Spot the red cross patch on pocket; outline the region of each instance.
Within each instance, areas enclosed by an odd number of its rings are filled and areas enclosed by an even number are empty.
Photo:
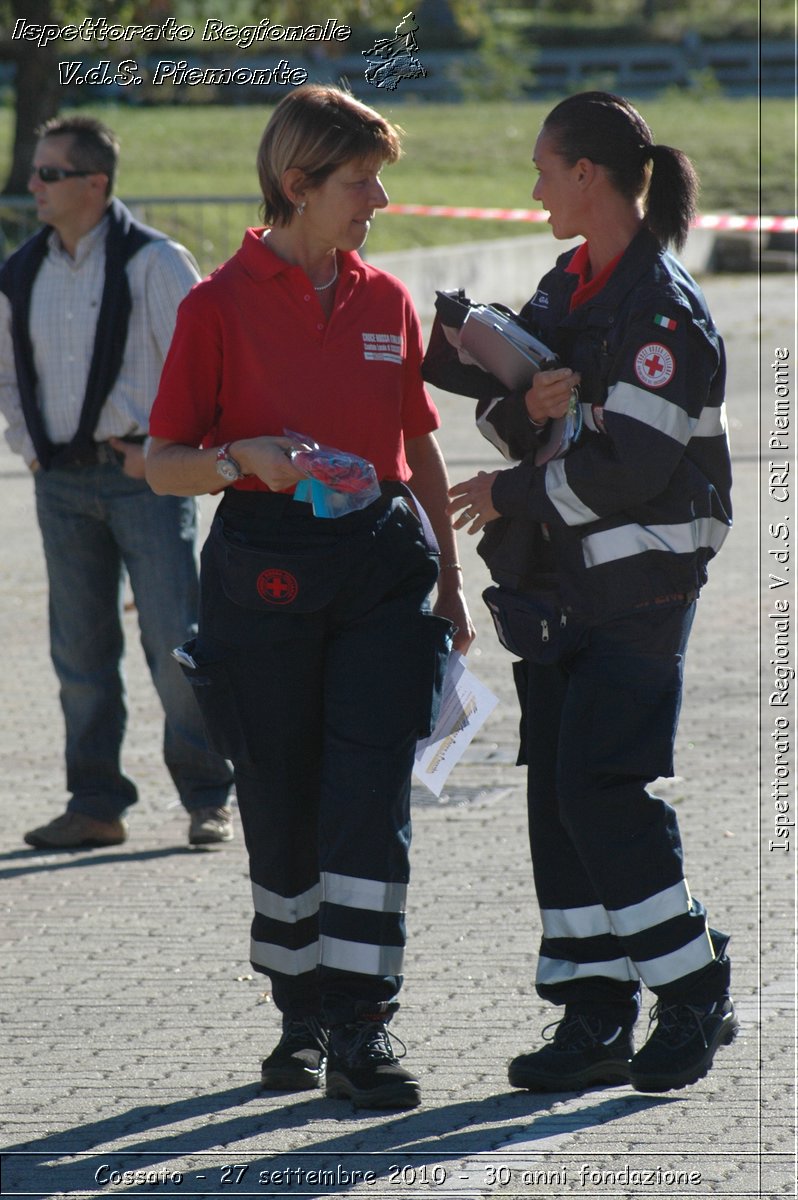
[[[295,576],[282,568],[272,568],[262,571],[258,577],[256,586],[259,594],[265,602],[277,605],[283,605],[292,603],[298,594],[299,586]]]

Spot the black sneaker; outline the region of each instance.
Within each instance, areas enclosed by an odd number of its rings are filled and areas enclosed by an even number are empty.
[[[395,1004],[379,1004],[371,1011],[360,1012],[355,1022],[331,1028],[329,1059],[326,1081],[326,1095],[330,1098],[348,1098],[358,1108],[414,1108],[421,1103],[420,1083],[406,1070],[400,1066],[386,1027],[391,1015],[399,1006]],[[397,1037],[403,1058],[406,1048]]]
[[[284,1019],[283,1033],[277,1045],[268,1057],[263,1061],[261,1069],[261,1084],[264,1089],[295,1091],[313,1089],[324,1085],[327,1056],[328,1033],[314,1017]]]
[[[628,1082],[630,1061],[634,1052],[631,1030],[605,1018],[583,1012],[575,1013],[566,1011],[565,1016],[558,1022],[544,1028],[543,1035],[550,1043],[533,1053],[516,1057],[509,1065],[508,1078],[512,1086],[535,1092],[554,1092],[577,1091],[597,1085],[614,1085]],[[546,1038],[550,1029],[556,1030],[551,1038]]]
[[[730,1044],[738,1033],[739,1025],[731,998],[727,997],[708,1006],[657,1002],[651,1010],[650,1023],[657,1022],[655,1030],[631,1061],[630,1081],[636,1090],[646,1092],[663,1092],[688,1086],[706,1075],[720,1046]]]

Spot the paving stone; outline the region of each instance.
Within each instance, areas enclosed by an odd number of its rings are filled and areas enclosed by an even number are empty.
[[[509,657],[495,641],[479,596],[488,579],[471,540],[461,539],[469,599],[481,631],[470,665],[501,700],[439,800],[417,786],[413,792],[414,836],[406,983],[395,1027],[424,1083],[424,1105],[411,1113],[364,1113],[314,1094],[263,1094],[257,1087],[259,1062],[279,1035],[279,1017],[248,961],[249,890],[242,837],[214,854],[188,851],[185,820],[160,759],[159,708],[139,650],[134,614],[126,615],[131,722],[124,761],[142,789],[125,845],[105,850],[42,854],[23,847],[21,834],[63,807],[62,725],[46,644],[46,592],[29,476],[1,447],[3,573],[0,577],[0,635],[5,650],[0,729],[6,797],[0,840],[4,1046],[2,1080],[8,1118],[3,1135],[2,1195],[89,1196],[122,1189],[128,1194],[413,1196],[428,1189],[459,1196],[649,1195],[642,1187],[581,1185],[579,1169],[697,1171],[701,1182],[680,1189],[664,1185],[660,1194],[792,1196],[793,981],[793,857],[768,855],[760,827],[758,755],[760,460],[769,456],[760,439],[755,401],[760,365],[753,338],[756,280],[732,277],[705,281],[710,304],[729,344],[729,413],[735,464],[735,528],[712,569],[691,640],[675,780],[662,781],[663,793],[677,808],[685,840],[688,878],[719,928],[729,929],[743,1033],[703,1082],[667,1096],[643,1096],[623,1087],[570,1096],[534,1096],[508,1088],[505,1063],[534,1044],[553,1015],[533,992],[534,958],[540,933],[527,846],[523,773],[514,766],[517,718]],[[495,462],[472,429],[470,402],[437,392],[444,420],[441,439],[453,481]],[[777,345],[793,346],[790,280],[763,277],[762,364]],[[107,1171],[166,1172],[163,1182],[108,1185]],[[336,1185],[299,1183],[299,1170],[336,1172]],[[376,1184],[353,1174],[371,1170]]]

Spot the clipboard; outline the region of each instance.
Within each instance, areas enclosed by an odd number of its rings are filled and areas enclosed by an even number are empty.
[[[518,322],[515,312],[502,306],[473,304],[461,288],[457,293],[437,291],[436,315],[446,339],[456,350],[460,363],[478,367],[492,376],[509,390],[528,389],[537,371],[555,369],[561,365],[558,356]],[[550,421],[544,439],[535,452],[534,461],[537,466],[566,454],[581,432],[583,419],[577,388],[572,393],[569,408],[564,416]],[[482,428],[483,435],[505,453],[505,447]]]
[[[560,361],[542,342],[509,317],[493,306],[473,305],[468,311],[459,332],[459,346],[480,366],[492,374],[510,389],[528,387],[537,371],[556,368]]]

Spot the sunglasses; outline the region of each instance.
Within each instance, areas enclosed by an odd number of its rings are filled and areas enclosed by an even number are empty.
[[[72,177],[83,177],[98,173],[93,171],[75,170],[61,168],[50,166],[33,166],[30,170],[30,177],[37,176],[40,181],[46,184],[57,182]]]

